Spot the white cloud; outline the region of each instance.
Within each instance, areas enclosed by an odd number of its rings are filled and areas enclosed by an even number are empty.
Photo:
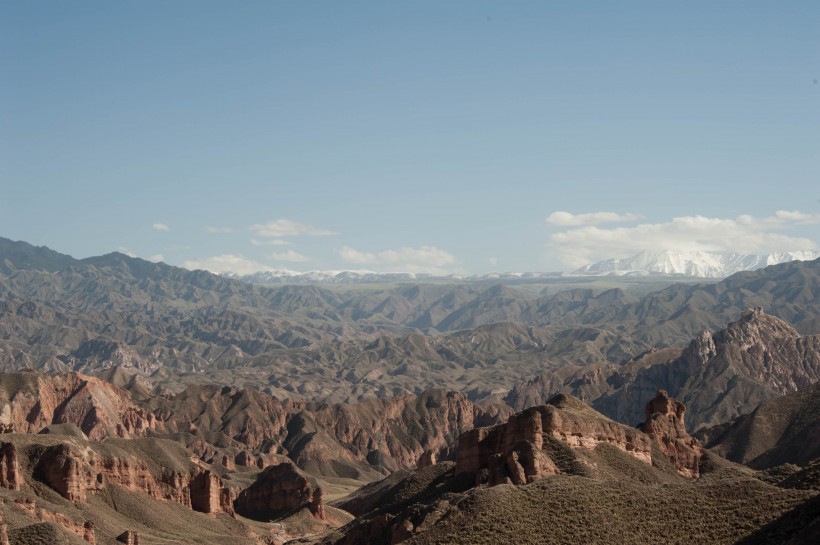
[[[289,242],[281,239],[261,240],[255,239],[251,239],[251,244],[255,246],[285,246],[290,244]]]
[[[324,229],[317,228],[307,223],[302,223],[286,219],[278,219],[262,224],[254,224],[249,229],[260,236],[271,238],[279,238],[291,236],[323,236],[336,235],[337,233]]]
[[[621,214],[613,212],[598,212],[575,214],[563,211],[557,211],[550,214],[545,221],[546,225],[567,227],[572,226],[595,225],[605,223],[632,222],[638,220],[639,216],[631,213]]]
[[[488,259],[488,263],[493,266],[497,266],[498,261],[497,257],[491,257]]]
[[[156,262],[154,263],[162,262],[166,259],[165,258],[162,254],[157,254],[150,256],[147,261]]]
[[[416,248],[405,247],[395,250],[390,249],[374,253],[360,251],[346,246],[337,251],[341,258],[350,263],[375,266],[397,272],[422,272],[434,274],[447,274],[446,266],[455,264],[458,260],[448,252],[432,246],[423,246]]]
[[[379,262],[379,258],[376,254],[358,251],[350,247],[344,246],[338,253],[346,262],[361,264],[374,264]]]
[[[270,254],[270,259],[278,261],[296,262],[300,263],[309,261],[311,259],[293,250],[289,250],[279,253],[275,253]]]
[[[239,274],[251,274],[264,271],[273,270],[273,268],[258,262],[253,261],[245,258],[241,255],[229,254],[209,257],[204,259],[186,261],[181,265],[185,268],[191,270],[206,270],[213,273],[220,273],[231,272]]]
[[[568,266],[577,267],[603,259],[628,257],[643,250],[666,250],[753,253],[817,249],[817,243],[807,238],[789,235],[778,231],[785,231],[801,225],[820,224],[820,214],[806,214],[799,212],[778,211],[772,216],[764,218],[742,215],[735,218],[712,218],[701,216],[689,216],[677,217],[662,223],[646,223],[630,227],[604,228],[589,225],[552,234],[549,238],[549,246],[557,253],[560,260]]]
[[[137,256],[132,250],[128,248],[123,246],[119,246],[118,249],[119,252],[124,254],[132,258],[136,258]]]
[[[226,234],[235,233],[234,229],[230,227],[220,227],[206,226],[205,231],[210,234]]]
[[[791,211],[777,210],[772,218],[767,218],[767,222],[774,223],[783,223],[781,224],[794,223],[804,225],[820,224],[820,214],[808,214],[797,211]]]
[[[166,224],[162,223],[154,223],[153,225],[153,229],[157,231],[170,231],[170,227]]]

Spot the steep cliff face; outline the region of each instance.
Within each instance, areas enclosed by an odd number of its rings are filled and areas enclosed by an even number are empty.
[[[221,512],[228,513],[231,517],[235,515],[233,504],[236,494],[234,489],[226,488],[222,480],[216,475],[209,470],[200,470],[191,477],[189,486],[191,503],[191,508],[196,511],[211,514],[215,514]]]
[[[594,411],[582,402],[570,396],[560,395],[549,401],[547,405],[533,407],[510,417],[506,423],[487,428],[477,428],[463,434],[459,439],[455,470],[456,475],[475,474],[478,482],[485,480],[492,485],[504,483],[525,484],[559,472],[558,468],[544,448],[550,440],[557,440],[572,448],[593,449],[603,443],[610,444],[642,462],[651,463],[652,449],[649,437],[639,431],[617,423]]]
[[[308,508],[315,518],[324,520],[325,513],[321,490],[313,479],[299,469],[291,461],[267,467],[258,476],[253,484],[240,492],[235,502],[235,508],[238,513],[248,517],[265,519],[295,511],[302,508]]]
[[[645,411],[646,419],[638,428],[648,435],[670,459],[675,468],[683,475],[692,478],[699,477],[699,465],[703,452],[699,441],[686,432],[684,417],[686,409],[682,403],[670,398],[665,390],[659,390],[656,396],[647,405]]]
[[[110,436],[127,438],[144,436],[149,430],[158,428],[159,423],[151,412],[133,403],[129,393],[105,381],[77,373],[51,375],[31,372],[4,374],[0,392],[0,426],[5,432],[35,433],[52,424],[72,423],[79,427],[90,439],[99,440]]]
[[[568,448],[594,450],[600,445],[611,445],[635,459],[646,464],[653,464],[653,442],[667,456],[680,474],[691,478],[698,477],[698,467],[703,452],[699,442],[686,432],[684,419],[685,409],[683,404],[669,398],[665,391],[660,391],[646,406],[646,421],[637,429],[614,422],[573,397],[560,394],[543,406],[533,407],[511,416],[507,423],[485,428],[477,428],[462,434],[458,441],[455,475],[474,474],[477,482],[492,485],[507,483],[519,485],[536,481],[544,477],[561,473],[560,464],[553,458],[555,450],[549,443],[557,441]]]
[[[419,395],[401,395],[388,400],[375,400],[353,405],[339,404],[317,411],[314,416],[317,425],[335,437],[337,441],[363,460],[369,452],[379,451],[399,467],[413,468],[424,451],[438,453],[454,442],[461,433],[473,428],[478,420],[487,419],[494,421],[500,415],[490,416],[481,408],[472,403],[464,394],[439,390],[428,390]]]
[[[21,486],[22,480],[20,473],[16,446],[12,443],[0,442],[0,487],[6,488],[12,490],[19,490]]]
[[[105,449],[103,445],[67,441],[49,446],[33,445],[28,447],[29,456],[35,461],[34,477],[43,481],[68,500],[76,502],[87,502],[89,495],[98,492],[108,485],[114,485],[128,491],[142,493],[159,500],[172,501],[194,510],[210,514],[222,512],[233,515],[232,503],[234,492],[226,487],[217,475],[190,462],[184,467],[173,468],[156,466],[155,460],[145,460],[121,450]]]

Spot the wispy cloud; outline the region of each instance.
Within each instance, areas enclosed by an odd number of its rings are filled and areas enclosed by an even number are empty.
[[[279,253],[275,252],[269,255],[270,259],[277,261],[282,261],[300,263],[310,261],[310,258],[299,253],[293,250],[289,250]]]
[[[546,225],[567,227],[573,226],[596,225],[606,223],[631,222],[639,220],[639,216],[631,213],[620,214],[613,212],[598,212],[575,214],[563,211],[557,211],[550,214],[545,221]]]
[[[254,246],[285,246],[290,244],[290,242],[280,239],[261,240],[257,239],[251,239],[250,243]]]
[[[120,246],[116,249],[121,253],[127,255],[127,256],[132,258],[136,258],[137,256],[132,250],[128,248],[123,246]]]
[[[165,258],[162,254],[154,254],[148,258],[148,261],[155,262],[155,263],[162,262],[166,259]]]
[[[711,218],[699,215],[676,217],[667,222],[638,224],[630,227],[603,228],[591,225],[554,233],[549,236],[549,246],[556,252],[563,263],[572,267],[578,267],[601,259],[627,257],[643,250],[666,250],[753,253],[817,249],[817,242],[804,237],[790,235],[786,232],[799,226],[820,224],[820,214],[808,214],[796,211],[777,211],[771,217],[757,218],[750,215],[742,215],[735,218]]]
[[[210,234],[225,234],[236,233],[235,229],[228,227],[222,227],[206,226],[205,231]]]
[[[157,231],[170,231],[170,227],[166,224],[162,223],[153,223],[153,229]]]
[[[250,227],[250,231],[256,233],[258,236],[270,238],[278,238],[298,236],[328,236],[338,234],[330,230],[318,228],[310,224],[298,222],[286,219],[278,219],[262,224],[255,224]]]
[[[182,265],[185,268],[191,270],[205,270],[214,273],[222,273],[231,272],[239,274],[251,274],[269,270],[273,270],[273,268],[258,262],[244,258],[242,255],[230,254],[223,254],[202,259],[185,261]]]
[[[337,251],[341,258],[350,263],[361,265],[377,266],[380,268],[403,272],[424,272],[434,274],[444,274],[448,272],[445,267],[456,264],[457,260],[451,253],[432,246],[422,246],[417,248],[405,247],[394,250],[390,249],[377,252],[365,252],[346,246]]]

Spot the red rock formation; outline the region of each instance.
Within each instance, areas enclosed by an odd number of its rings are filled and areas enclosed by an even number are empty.
[[[462,433],[473,428],[478,420],[496,421],[468,399],[464,394],[439,390],[429,390],[418,396],[401,395],[388,400],[371,400],[356,404],[342,404],[330,406],[313,414],[316,424],[362,461],[370,451],[380,450],[387,453],[399,467],[414,468],[424,451],[439,452],[453,442]]]
[[[83,539],[87,542],[93,545],[96,545],[96,539],[93,521],[87,521],[84,526]]]
[[[559,472],[557,467],[542,448],[547,438],[558,439],[571,447],[593,449],[601,443],[612,444],[626,453],[646,463],[651,463],[651,444],[649,438],[638,431],[615,422],[596,412],[580,401],[569,396],[559,395],[543,406],[533,407],[510,417],[506,423],[486,428],[479,428],[463,433],[459,439],[456,466],[456,475],[480,472],[485,469],[490,485],[508,482],[522,485]]]
[[[19,491],[22,481],[20,474],[16,446],[11,443],[0,443],[0,487]]]
[[[325,509],[323,501],[323,492],[321,488],[317,487],[313,493],[313,497],[309,505],[309,509],[313,516],[319,520],[326,520],[326,516]]]
[[[0,424],[6,429],[22,433],[37,433],[51,424],[74,423],[91,439],[98,440],[111,436],[130,438],[144,435],[150,430],[161,426],[153,414],[135,405],[128,392],[100,379],[76,373],[50,375],[26,371],[6,375],[5,380],[17,386],[9,399],[0,399]]]
[[[117,541],[118,541],[127,545],[140,545],[140,537],[139,532],[129,530],[122,533],[121,535],[117,537]]]
[[[277,465],[268,467],[260,473],[254,483],[249,487],[241,491],[235,502],[236,512],[248,517],[269,519],[274,516],[309,506],[311,511],[314,515],[325,512],[321,500],[321,491],[316,498],[317,487],[314,481],[290,462],[285,462]]]
[[[0,514],[0,545],[10,545],[8,534],[8,526]]]
[[[209,471],[194,466],[189,472],[166,469],[158,474],[153,474],[145,461],[133,456],[119,457],[101,454],[88,447],[65,443],[44,448],[35,469],[35,473],[61,495],[69,500],[83,502],[87,500],[87,494],[98,491],[107,485],[115,485],[130,491],[143,493],[159,500],[172,501],[201,512],[212,514],[223,512],[233,516],[233,491],[225,488],[220,478]]]
[[[646,420],[638,428],[648,435],[670,459],[678,472],[685,476],[695,478],[699,476],[699,463],[703,453],[699,442],[686,432],[684,417],[686,409],[683,403],[670,398],[666,390],[659,390],[655,398],[648,403],[645,410]]]
[[[428,466],[435,465],[437,461],[437,457],[435,453],[430,450],[426,450],[419,458],[416,465],[416,469],[421,469]]]
[[[234,512],[232,503],[233,499],[230,489],[225,488],[222,481],[219,477],[207,469],[202,472],[195,474],[191,480],[190,487],[191,508],[196,511],[206,513],[212,515],[221,512],[234,516]]]
[[[62,496],[71,501],[86,501],[88,492],[101,489],[103,482],[103,477],[88,463],[86,453],[73,449],[66,443],[45,449],[35,469],[35,475],[41,478]]]

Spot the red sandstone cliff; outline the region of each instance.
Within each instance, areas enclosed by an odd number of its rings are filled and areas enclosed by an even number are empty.
[[[703,453],[700,443],[686,432],[684,417],[686,409],[683,403],[670,398],[665,390],[659,390],[655,398],[648,403],[645,410],[646,419],[638,428],[648,435],[670,459],[677,470],[683,475],[694,478],[699,476],[699,463]]]
[[[4,374],[0,389],[0,429],[5,432],[35,433],[52,424],[72,423],[79,427],[90,439],[99,440],[110,436],[126,438],[144,436],[148,430],[157,428],[159,423],[151,412],[134,404],[128,392],[100,379],[75,373],[53,375],[24,371],[23,372]]]

